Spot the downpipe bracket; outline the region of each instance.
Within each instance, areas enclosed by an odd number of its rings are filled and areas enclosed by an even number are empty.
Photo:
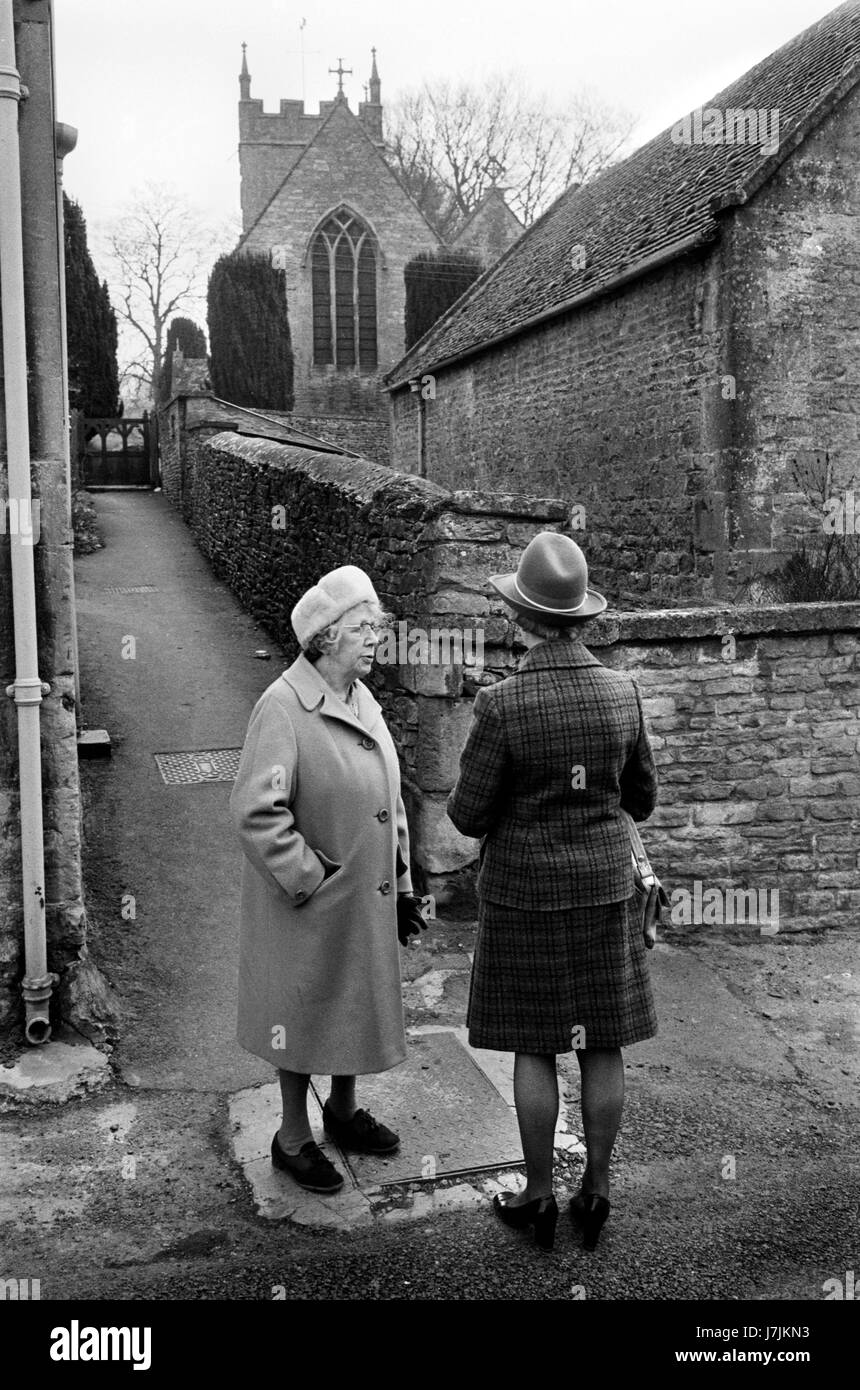
[[[15,67],[0,64],[0,98],[8,98],[19,101],[25,93],[20,80],[20,74]]]
[[[14,699],[16,705],[23,706],[40,704],[43,698],[50,694],[51,688],[49,684],[36,678],[23,678],[6,687],[7,696]]]

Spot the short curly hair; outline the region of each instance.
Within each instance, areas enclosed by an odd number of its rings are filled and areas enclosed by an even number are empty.
[[[552,625],[532,615],[518,610],[515,615],[516,623],[526,632],[546,640],[573,640],[576,636],[581,623],[577,620],[563,625]]]
[[[343,616],[337,622],[330,624],[311,636],[303,650],[303,654],[312,664],[316,663],[337,640]],[[377,604],[372,606],[376,609],[375,621],[382,626],[390,626],[394,620],[393,615]]]
[[[336,642],[339,629],[338,624],[331,624],[311,636],[303,650],[303,654],[312,664],[316,663],[329,647]]]

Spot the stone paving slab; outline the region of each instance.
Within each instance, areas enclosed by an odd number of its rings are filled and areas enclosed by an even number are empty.
[[[379,1156],[351,1153],[343,1157],[362,1189],[425,1179],[440,1178],[516,1164],[522,1157],[517,1121],[502,1096],[451,1029],[440,1029],[411,1035],[407,1062],[386,1073],[359,1078],[357,1102],[400,1133],[401,1146],[393,1155]],[[328,1078],[321,1080],[317,1096],[323,1100],[328,1087]]]
[[[465,1029],[431,1025],[409,1029],[410,1053],[407,1062],[395,1071],[359,1079],[359,1102],[398,1127],[402,1148],[393,1156],[344,1155],[324,1136],[320,1098],[325,1096],[328,1080],[314,1077],[308,1097],[313,1137],[346,1177],[344,1189],[330,1197],[309,1193],[271,1167],[270,1141],[280,1122],[280,1095],[277,1083],[249,1088],[234,1095],[230,1102],[234,1154],[251,1189],[256,1213],[267,1220],[288,1220],[303,1226],[352,1230],[375,1222],[414,1220],[443,1211],[460,1210],[485,1204],[496,1190],[523,1185],[521,1150],[513,1105],[512,1055],[469,1048]],[[578,1137],[569,1130],[566,1112],[562,1104],[555,1146],[567,1152],[584,1152]]]

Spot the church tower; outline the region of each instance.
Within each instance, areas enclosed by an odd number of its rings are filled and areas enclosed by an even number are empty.
[[[319,113],[306,113],[303,101],[281,99],[278,112],[265,112],[262,100],[251,98],[251,78],[244,44],[239,87],[239,152],[241,183],[242,233],[238,250],[267,254],[285,274],[294,363],[295,414],[317,433],[330,436],[384,462],[388,457],[388,406],[380,380],[404,354],[405,263],[419,252],[438,250],[441,241],[400,183],[384,157],[383,111],[376,50],[372,48],[367,97],[354,113],[344,90],[344,78],[353,74],[340,57],[330,71],[339,81],[333,99],[321,102]]]

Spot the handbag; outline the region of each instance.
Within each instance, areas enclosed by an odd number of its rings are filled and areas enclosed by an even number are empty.
[[[638,915],[642,928],[645,946],[650,949],[654,946],[658,925],[661,921],[663,909],[670,906],[668,896],[651,865],[636,823],[627,811],[622,809],[621,814],[626,824],[630,840],[633,867],[634,890]]]

